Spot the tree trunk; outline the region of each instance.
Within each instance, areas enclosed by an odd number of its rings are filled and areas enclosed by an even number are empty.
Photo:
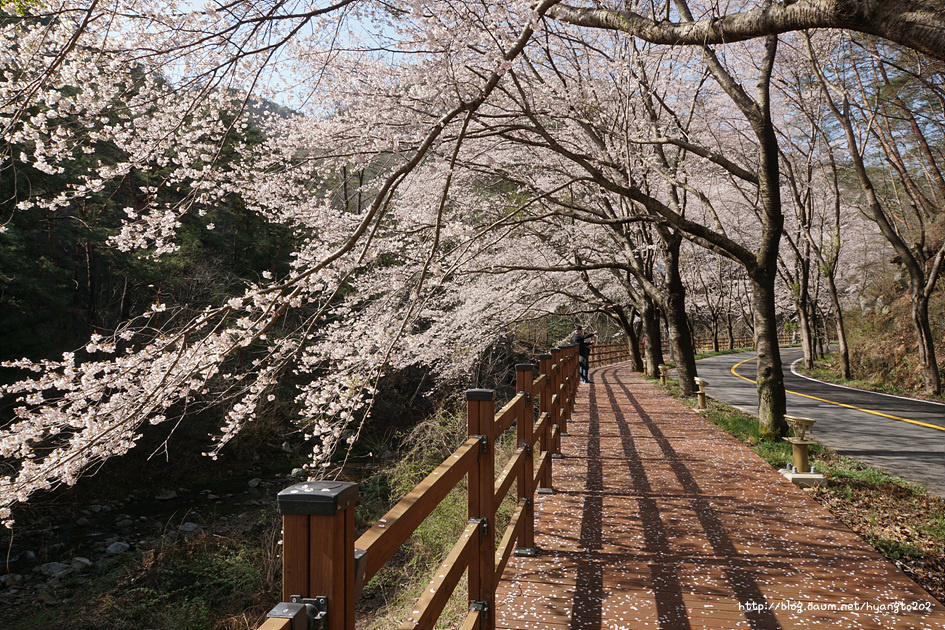
[[[616,314],[618,320],[628,339],[629,347],[630,359],[633,371],[638,372],[644,372],[643,360],[640,349],[640,342],[637,324],[635,321],[637,312],[635,308],[631,306],[626,310],[629,310],[629,317],[623,309],[617,309]]]
[[[779,346],[774,295],[774,276],[759,270],[752,278],[754,337],[756,349],[758,354],[756,375],[758,398],[759,433],[762,439],[776,439],[787,435],[788,427],[784,417],[786,410],[786,397]]]
[[[838,338],[838,349],[840,365],[840,374],[842,379],[849,380],[853,378],[852,368],[850,362],[849,349],[845,335],[845,326],[843,320],[842,315],[838,315],[835,322]]]
[[[842,126],[847,140],[848,149],[862,190],[866,198],[870,214],[883,234],[899,256],[909,275],[913,321],[917,331],[919,355],[926,381],[926,392],[938,394],[941,390],[941,383],[935,356],[934,346],[928,321],[928,298],[924,298],[923,288],[931,278],[927,280],[925,270],[913,253],[894,228],[876,193],[858,146],[858,141],[852,125],[849,102],[845,99],[842,104],[842,111],[833,100],[829,98],[829,91],[821,75],[824,94],[828,96],[827,103]],[[935,274],[939,271],[934,267]]]
[[[694,380],[697,375],[691,332],[689,328],[688,320],[683,312],[682,317],[674,314],[675,308],[670,308],[667,312],[667,319],[669,326],[670,343],[673,349],[680,390],[683,396],[695,396],[696,389]]]
[[[695,378],[697,376],[691,328],[685,307],[685,289],[679,271],[679,246],[681,239],[677,237],[676,242],[670,241],[665,250],[665,276],[666,288],[665,313],[677,371],[679,386],[683,396],[694,396],[696,391]]]
[[[832,308],[835,314],[835,323],[838,339],[838,348],[840,367],[840,374],[841,378],[848,380],[852,378],[852,372],[850,364],[849,351],[845,334],[845,327],[837,289],[833,277],[831,273],[826,273],[825,277]]]
[[[643,372],[644,370],[643,361],[640,350],[639,338],[632,325],[625,330],[628,338],[630,358],[632,366],[632,370],[636,372]]]
[[[926,392],[930,394],[941,394],[941,380],[938,368],[933,337],[929,321],[928,304],[929,298],[913,290],[912,301],[912,315],[914,324],[919,337],[918,342],[919,357],[922,365],[926,387]]]
[[[659,365],[663,363],[662,346],[662,337],[659,313],[649,298],[644,298],[644,309],[642,315],[644,327],[645,357],[645,373],[649,376],[654,378],[659,375]]]
[[[122,323],[127,320],[126,313],[131,311],[128,305],[128,276],[124,275],[119,307],[119,323]]]
[[[343,191],[343,195],[344,211],[347,212],[350,210],[350,202],[348,186],[348,173],[347,166],[343,166],[342,169]]]
[[[777,256],[784,224],[780,192],[780,177],[778,141],[772,122],[768,89],[770,82],[770,73],[758,87],[761,117],[750,118],[759,140],[759,200],[764,217],[762,238],[755,257],[757,266],[749,271],[752,293],[752,317],[756,350],[758,354],[757,375],[759,434],[762,439],[776,439],[787,435],[788,427],[784,417],[786,412],[786,396],[779,345],[775,300],[775,285],[777,274]],[[774,63],[777,41],[776,37],[767,39],[767,64],[762,66],[770,70]]]
[[[795,307],[798,320],[798,331],[800,336],[804,357],[804,364],[807,369],[813,369],[815,357],[817,351],[816,347],[808,310],[804,299],[795,300]]]
[[[630,311],[630,320],[629,325],[624,329],[627,333],[627,337],[630,341],[630,362],[633,366],[633,372],[643,372],[643,356],[640,352],[640,336],[637,332],[636,320],[636,309]]]

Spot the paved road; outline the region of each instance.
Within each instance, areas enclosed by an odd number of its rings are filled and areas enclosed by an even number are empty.
[[[862,391],[812,380],[795,373],[787,373],[787,368],[803,355],[799,348],[782,349],[782,358],[786,367],[785,381],[788,413],[818,420],[812,431],[812,437],[830,448],[871,466],[896,474],[921,484],[937,495],[945,497],[945,405]],[[710,383],[707,391],[711,397],[754,414],[757,410],[757,399],[754,381],[755,370],[754,351],[702,359],[697,364],[699,375]]]

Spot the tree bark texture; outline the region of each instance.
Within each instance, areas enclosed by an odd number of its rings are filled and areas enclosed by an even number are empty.
[[[762,439],[776,439],[787,435],[788,426],[784,418],[786,411],[786,398],[775,313],[774,285],[773,278],[762,277],[757,279],[753,276],[751,282],[751,286],[754,298],[753,303],[754,335],[756,349],[758,354],[756,376],[756,386],[758,394],[759,433]]]
[[[900,0],[896,2],[869,0],[797,0],[777,3],[757,2],[758,8],[724,15],[712,15],[700,20],[674,22],[667,20],[653,20],[632,11],[615,11],[606,9],[574,7],[563,4],[554,5],[546,14],[551,18],[581,26],[622,31],[654,44],[675,45],[699,45],[724,44],[794,31],[823,28],[842,29],[875,35],[923,53],[934,59],[945,61],[945,9],[940,2],[926,2],[918,0]]]
[[[795,307],[798,320],[798,330],[801,340],[802,348],[804,355],[804,364],[807,369],[812,369],[814,365],[816,350],[810,315],[806,298],[795,300]]]
[[[674,245],[666,246],[665,266],[665,312],[669,330],[670,341],[673,347],[679,385],[682,395],[691,397],[696,393],[695,379],[697,375],[691,329],[685,306],[685,289],[679,271],[679,238]]]
[[[644,325],[645,355],[645,373],[651,377],[659,376],[659,365],[663,363],[662,344],[662,337],[659,313],[656,307],[649,298],[644,298],[644,308],[642,315]]]
[[[932,394],[939,394],[941,390],[941,380],[937,363],[935,346],[929,321],[929,314],[928,310],[929,302],[928,297],[913,291],[911,303],[913,321],[918,337],[918,347],[920,359],[926,384],[926,392]]]
[[[633,371],[638,372],[643,372],[644,370],[643,359],[641,355],[639,337],[633,324],[632,323],[624,329],[628,338],[630,357]]]

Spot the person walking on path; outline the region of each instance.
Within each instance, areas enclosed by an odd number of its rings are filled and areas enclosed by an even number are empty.
[[[584,383],[591,383],[588,376],[590,349],[590,344],[587,340],[598,334],[598,331],[586,334],[583,333],[583,327],[579,325],[576,328],[573,337],[573,342],[578,345],[579,355],[579,368],[581,379]]]

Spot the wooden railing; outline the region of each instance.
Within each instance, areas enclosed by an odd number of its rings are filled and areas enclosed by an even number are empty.
[[[707,338],[694,338],[694,352],[697,353],[709,352],[713,351],[714,340],[711,337]],[[731,348],[752,348],[754,345],[754,338],[750,336],[739,336],[731,340]],[[719,347],[722,351],[728,349],[730,340],[726,337],[719,337]],[[779,344],[787,343],[781,338],[784,337],[789,341],[791,335],[779,335]]]
[[[309,482],[292,486],[279,493],[279,506],[283,516],[283,602],[276,606],[260,630],[285,630],[308,627],[310,618],[327,630],[354,630],[355,622],[354,603],[364,583],[371,579],[460,481],[468,479],[468,522],[463,532],[400,628],[406,630],[432,628],[464,574],[468,577],[469,611],[462,630],[494,630],[495,587],[511,555],[537,555],[534,539],[534,494],[552,492],[552,461],[560,455],[560,437],[566,433],[578,385],[578,357],[576,345],[539,356],[539,377],[531,364],[516,365],[516,396],[496,413],[494,390],[467,390],[467,440],[372,527],[355,540],[354,510],[357,500],[358,484],[339,482]],[[514,426],[518,447],[497,477],[495,473],[495,446],[497,438]],[[496,546],[495,511],[514,486],[517,504],[510,522]]]
[[[596,343],[591,346],[591,353],[588,364],[592,367],[598,367],[618,362],[626,361],[630,359],[630,352],[628,344],[625,340],[624,342],[604,343]]]
[[[697,353],[710,352],[713,350],[713,338],[696,338],[694,341],[694,350]],[[754,348],[754,338],[751,336],[739,336],[731,340],[731,346],[734,349],[749,348]],[[778,334],[778,342],[780,346],[787,346],[796,342],[791,333],[782,332]],[[727,336],[719,338],[719,349],[724,350],[729,349],[729,340]],[[667,344],[664,340],[664,350]]]
[[[605,365],[616,362],[629,360],[630,356],[627,341],[610,343],[598,343],[591,346],[590,364],[592,367]],[[709,352],[713,350],[713,338],[695,338],[693,341],[694,351],[698,353]],[[739,336],[732,340],[732,348],[754,348],[754,339],[750,336]],[[780,346],[786,346],[796,342],[790,333],[780,333],[778,337]],[[719,337],[720,348],[727,349],[729,344],[728,337]],[[669,340],[663,339],[663,350],[664,354],[669,352]]]

